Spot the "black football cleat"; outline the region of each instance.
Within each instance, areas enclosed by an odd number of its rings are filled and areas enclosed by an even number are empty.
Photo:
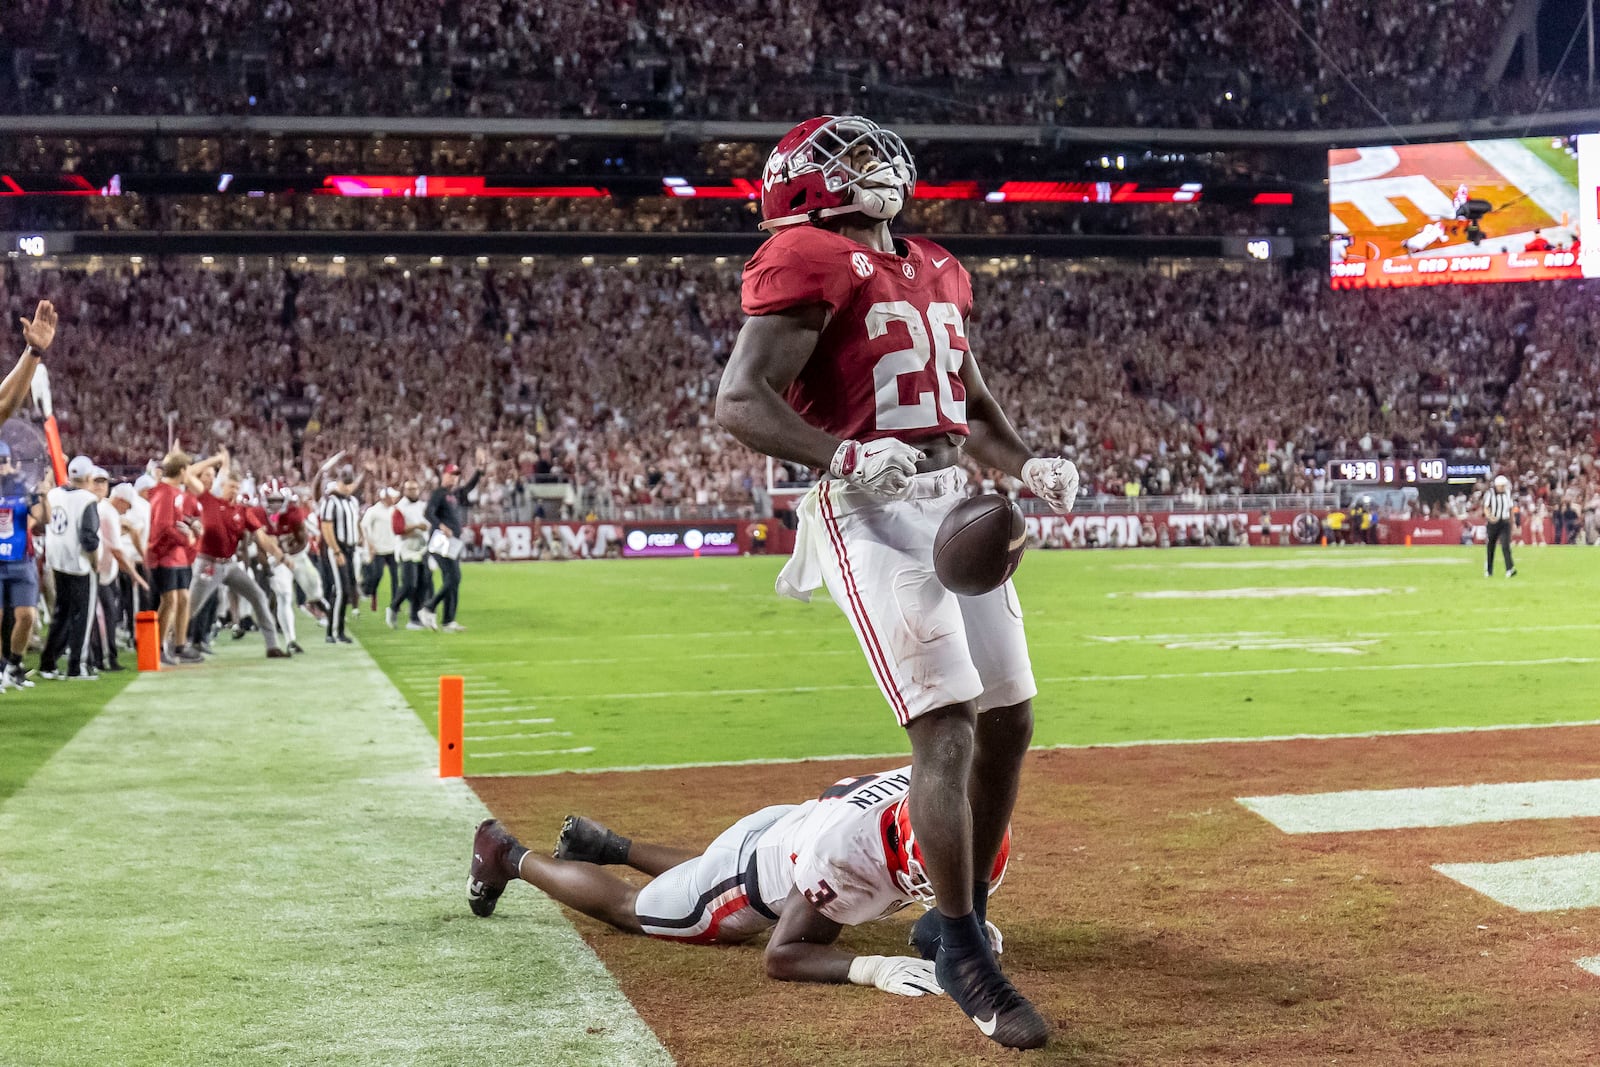
[[[564,820],[553,855],[556,859],[601,865],[626,863],[631,842],[593,820],[580,816],[570,815]]]
[[[907,942],[924,960],[936,960],[942,939],[942,922],[941,915],[936,908],[930,908],[913,924]]]
[[[467,888],[469,907],[479,917],[490,917],[510,878],[507,873],[508,853],[518,842],[496,819],[488,819],[479,824],[475,834]]]
[[[988,946],[984,945],[956,959],[942,944],[935,965],[935,973],[940,985],[985,1036],[1004,1047],[1022,1049],[1043,1048],[1048,1041],[1048,1027],[1034,1006],[1020,994],[1000,970]]]

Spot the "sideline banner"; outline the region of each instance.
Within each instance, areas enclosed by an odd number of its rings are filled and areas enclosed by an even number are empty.
[[[729,520],[709,521],[477,523],[468,523],[464,536],[466,560],[525,561],[535,559],[561,559],[733,556],[748,554],[787,554],[792,550],[794,534],[776,520]]]

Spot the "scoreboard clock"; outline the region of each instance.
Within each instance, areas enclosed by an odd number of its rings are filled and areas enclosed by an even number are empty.
[[[1374,459],[1362,458],[1333,460],[1328,464],[1328,474],[1331,481],[1365,485],[1392,487],[1445,484],[1450,469],[1443,458],[1405,459]]]

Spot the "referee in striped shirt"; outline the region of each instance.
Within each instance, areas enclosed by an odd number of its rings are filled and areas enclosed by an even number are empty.
[[[327,621],[326,643],[352,643],[346,632],[346,615],[353,599],[359,595],[354,566],[354,554],[360,539],[360,504],[355,496],[356,476],[353,467],[345,466],[339,472],[333,490],[321,500],[318,509],[324,550],[329,556],[329,569],[332,575],[331,606]]]
[[[1514,504],[1510,481],[1504,474],[1495,478],[1491,489],[1483,497],[1483,507],[1487,520],[1487,538],[1486,577],[1492,577],[1496,545],[1502,549],[1506,578],[1514,577],[1516,573],[1511,550],[1511,521]]]

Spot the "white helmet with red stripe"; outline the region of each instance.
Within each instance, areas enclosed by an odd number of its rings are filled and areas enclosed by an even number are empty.
[[[929,907],[934,906],[937,897],[927,876],[921,851],[911,824],[910,808],[907,800],[902,799],[889,810],[883,823],[885,847],[891,874],[896,884],[908,895]],[[1011,832],[1008,826],[990,874],[988,890],[992,893],[1000,884],[1008,867],[1011,839]]]

